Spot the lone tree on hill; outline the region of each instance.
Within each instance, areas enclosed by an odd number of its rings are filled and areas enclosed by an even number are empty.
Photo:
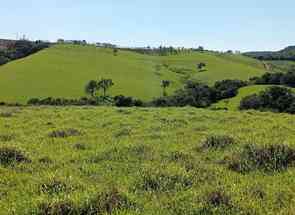
[[[112,87],[114,84],[112,80],[113,79],[106,79],[102,78],[99,82],[98,80],[97,87],[97,89],[100,90],[102,89],[103,91],[103,97],[106,97],[106,93],[108,89]]]
[[[92,80],[88,82],[85,88],[85,90],[86,94],[87,94],[94,98],[96,96],[96,92],[98,89],[98,85],[97,81],[93,80]]]
[[[163,89],[163,95],[164,97],[167,96],[166,87],[167,89],[170,85],[172,83],[168,80],[163,80],[161,84],[161,86]]]
[[[113,51],[114,56],[117,56],[118,52],[118,48],[114,48]]]
[[[205,67],[206,67],[206,64],[202,62],[198,64],[198,69],[201,70]]]

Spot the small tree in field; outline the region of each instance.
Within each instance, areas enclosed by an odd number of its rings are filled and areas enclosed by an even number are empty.
[[[103,92],[103,96],[106,97],[106,93],[108,89],[112,87],[114,84],[112,80],[113,79],[106,79],[102,78],[99,82],[98,80],[97,87],[97,89],[100,90],[104,91]]]
[[[92,80],[88,82],[85,88],[85,90],[86,94],[87,94],[94,98],[96,96],[96,92],[98,89],[98,85],[97,81],[93,80]]]
[[[119,49],[115,48],[113,50],[113,55],[116,56],[118,55],[118,50]]]
[[[172,83],[168,80],[163,80],[161,86],[163,89],[163,96],[167,96],[166,87],[167,89],[170,85]]]
[[[205,66],[206,68],[206,64],[202,62],[200,63],[199,63],[197,67],[198,67],[199,70],[202,70]]]

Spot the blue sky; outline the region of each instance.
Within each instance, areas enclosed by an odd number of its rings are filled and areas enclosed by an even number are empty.
[[[28,0],[24,1],[16,0],[2,1],[1,3],[0,13],[1,25],[0,38],[14,38],[18,35],[24,34],[31,39],[55,40],[59,38],[72,39],[84,39],[92,42],[97,41],[114,43],[125,46],[152,46],[167,45],[191,47],[203,46],[210,49],[221,50],[231,49],[244,51],[251,50],[277,50],[289,45],[295,45],[295,12],[295,0],[276,1],[272,0],[207,0],[203,1],[195,0],[74,0]]]

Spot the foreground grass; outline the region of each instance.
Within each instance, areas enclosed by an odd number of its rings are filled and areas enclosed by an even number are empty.
[[[295,117],[290,115],[253,112],[237,112],[211,111],[191,108],[143,109],[131,109],[76,107],[55,108],[51,107],[29,108],[9,108],[1,107],[0,112],[0,214],[101,214],[111,212],[118,214],[289,214],[294,212],[295,195],[294,188],[295,170],[291,165],[279,171],[265,171],[258,166],[247,172],[234,171],[229,164],[249,143],[261,147],[271,145],[285,145],[291,148],[295,147]]]
[[[36,97],[42,98],[49,97],[78,98],[85,95],[84,90],[86,83],[90,80],[103,77],[113,79],[115,84],[109,92],[112,96],[122,94],[126,96],[132,96],[146,101],[162,95],[161,80],[171,80],[171,85],[168,90],[169,95],[184,85],[183,81],[189,78],[194,79],[211,84],[218,80],[221,80],[229,78],[246,80],[251,77],[263,75],[264,70],[260,62],[246,57],[240,56],[221,54],[217,55],[209,52],[199,53],[199,52],[183,54],[174,56],[157,56],[141,55],[133,52],[119,51],[118,56],[114,56],[112,49],[98,49],[92,46],[57,45],[26,58],[14,61],[6,65],[0,67],[0,101],[25,103],[28,99]],[[197,68],[197,63],[203,62],[207,64],[206,71],[200,72]]]

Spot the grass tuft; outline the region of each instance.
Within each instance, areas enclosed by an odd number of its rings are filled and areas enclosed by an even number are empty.
[[[92,199],[85,204],[81,210],[80,214],[111,214],[121,210],[135,210],[137,209],[137,205],[132,201],[124,194],[119,191],[118,189],[114,188],[113,188],[108,191],[103,192],[101,193],[96,197]]]
[[[63,130],[57,130],[51,132],[51,134],[50,132],[48,136],[52,138],[65,138],[73,136],[80,136],[81,134],[81,132],[75,129],[71,129],[73,128],[69,129]]]
[[[13,117],[13,114],[10,112],[1,112],[0,115],[0,117],[4,118],[8,118]]]
[[[75,148],[73,149],[80,150],[86,150],[87,148],[87,147],[85,144],[81,143],[76,143],[73,147]]]
[[[63,200],[62,201],[58,201],[47,203],[43,203],[39,205],[38,210],[38,215],[70,215],[79,214],[77,209],[72,202]]]
[[[295,165],[295,149],[289,147],[285,145],[277,145],[259,146],[252,144],[245,146],[243,152],[239,154],[232,157],[229,164],[229,169],[242,173],[246,173],[251,171],[260,170],[267,172],[279,172],[285,170],[289,167]]]
[[[8,142],[13,140],[15,137],[13,134],[4,134],[0,135],[0,141],[4,142]]]
[[[235,139],[233,137],[225,135],[211,135],[207,137],[206,138],[202,143],[202,147],[200,148],[207,149],[224,149],[234,144],[235,144]]]
[[[74,187],[70,185],[69,184],[62,181],[54,178],[55,179],[51,179],[48,183],[41,184],[40,187],[40,191],[49,195],[54,195],[67,192],[70,192],[74,190]]]
[[[16,163],[26,162],[30,162],[30,161],[24,154],[24,153],[17,149],[9,147],[3,147],[1,148],[0,149],[0,164],[6,166],[12,165]]]
[[[192,187],[192,186],[194,182],[194,178],[190,175],[186,175],[171,173],[162,170],[159,170],[155,171],[145,171],[141,172],[141,177],[139,181],[137,183],[136,187],[138,190],[150,192],[167,192],[175,190],[179,190]]]

